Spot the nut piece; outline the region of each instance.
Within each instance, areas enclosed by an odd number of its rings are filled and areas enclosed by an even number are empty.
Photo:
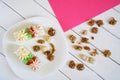
[[[88,62],[92,64],[95,62],[95,59],[91,57],[89,57]]]
[[[70,61],[68,66],[72,69],[74,69],[76,64],[75,63],[72,59],[71,61]]]
[[[79,55],[81,59],[87,62],[89,58],[89,57],[83,54],[81,54]]]
[[[52,26],[50,29],[49,27],[48,33],[50,36],[54,36],[56,32],[54,28],[53,30]]]
[[[96,23],[99,27],[103,25],[104,25],[103,20],[97,20],[95,21]]]
[[[89,43],[88,39],[89,40],[88,38],[82,37],[81,40],[81,42],[85,43]]]
[[[45,41],[41,39],[37,41],[37,43],[44,44],[45,42]]]
[[[40,46],[39,45],[35,45],[34,47],[33,45],[33,51],[37,52],[40,51]]]
[[[105,50],[104,49],[103,54],[105,57],[110,57],[111,55],[111,54],[110,50]]]
[[[51,54],[50,50],[48,50],[43,53],[47,56],[49,56]]]
[[[97,34],[98,32],[98,28],[94,27],[92,28],[91,29],[91,33],[93,33]]]
[[[93,26],[95,24],[95,20],[91,20],[87,23],[89,26]]]
[[[93,49],[93,52],[90,52],[91,57],[92,56],[94,56],[98,55],[98,53],[96,49]]]
[[[117,23],[117,19],[116,21],[114,17],[111,17],[108,21],[109,24],[114,25]]]
[[[84,46],[84,48],[85,50],[90,51],[90,47],[88,46]]]
[[[82,46],[76,45],[75,45],[72,47],[76,50],[82,50]]]
[[[77,70],[81,71],[85,69],[84,65],[82,64],[77,64],[76,69],[77,67]]]
[[[94,40],[94,36],[91,36],[91,39]]]
[[[69,39],[73,44],[75,42],[76,38],[74,35],[69,35]]]
[[[55,47],[53,43],[50,43],[51,49],[51,53],[52,55],[55,51]]]
[[[54,55],[50,55],[48,57],[47,55],[47,59],[50,61],[53,61],[54,59]]]
[[[51,41],[51,37],[50,36],[46,36],[44,37],[46,41],[50,42]]]
[[[87,30],[83,30],[81,33],[81,34],[86,35],[88,34],[88,31]]]
[[[46,46],[40,46],[41,51],[44,52],[48,49],[47,48]]]
[[[95,59],[92,57],[87,56],[83,54],[80,54],[80,58],[85,61],[92,64],[95,62]]]

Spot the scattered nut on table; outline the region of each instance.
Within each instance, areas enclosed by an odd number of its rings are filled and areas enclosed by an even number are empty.
[[[103,54],[105,57],[110,57],[111,55],[111,54],[110,50],[105,50],[104,49]]]
[[[90,26],[93,26],[95,24],[95,20],[91,19],[93,20],[88,21],[88,23],[86,23]]]
[[[77,67],[77,70],[81,71],[85,69],[84,65],[82,64],[77,64],[76,69]]]
[[[98,32],[98,28],[96,27],[92,27],[91,29],[91,33],[97,34]]]
[[[81,34],[86,35],[88,34],[88,31],[87,30],[83,30],[81,33]]]
[[[117,23],[117,19],[116,21],[114,17],[112,17],[108,19],[108,23],[112,25],[115,25]]]
[[[92,53],[91,51],[90,54],[91,56],[95,56],[99,54],[98,53],[96,49],[93,49]]]
[[[76,37],[73,35],[69,35],[69,40],[73,43],[75,43]]]
[[[103,25],[104,25],[103,20],[96,20],[95,22],[99,27]]]
[[[78,45],[73,45],[73,48],[76,50],[82,50],[82,46]]]
[[[90,47],[88,46],[84,46],[83,48],[88,51],[90,51]]]
[[[69,62],[69,67],[72,69],[74,69],[76,65],[74,61],[72,60],[70,61]]]
[[[89,39],[85,37],[82,37],[81,40],[82,43],[89,43]]]

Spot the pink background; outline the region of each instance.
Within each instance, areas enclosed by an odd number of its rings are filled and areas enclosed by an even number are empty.
[[[58,20],[60,23],[64,31],[65,31],[74,27],[89,19],[90,19],[103,12],[119,4],[120,2],[120,0],[49,0],[49,2],[54,12],[58,19]]]

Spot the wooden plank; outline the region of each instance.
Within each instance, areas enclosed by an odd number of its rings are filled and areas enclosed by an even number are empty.
[[[79,54],[82,53],[87,55],[90,56],[88,51],[83,50],[81,51],[77,51],[72,48],[72,45],[75,45],[73,44],[69,41],[66,42],[68,42],[68,46],[69,48],[68,49],[70,53],[71,54],[81,62],[82,62],[88,66],[89,68],[93,70],[93,72],[95,72],[100,75],[103,79],[108,80],[120,79],[119,75],[115,75],[118,74],[120,74],[120,70],[119,65],[118,65],[112,61],[108,58],[103,57],[103,56],[100,51],[98,51],[99,55],[98,55],[95,57],[94,57],[96,61],[95,64],[91,64],[84,61],[80,59]],[[70,35],[71,34],[75,35],[77,39],[77,41],[76,42],[80,40],[81,37],[79,36],[75,33],[71,31],[67,31],[69,32],[66,32],[66,36]],[[94,47],[89,44],[81,44],[82,46],[87,45],[92,49],[96,48]],[[74,30],[79,30],[77,31],[81,30],[81,27],[78,27]],[[112,77],[111,75],[112,73]]]
[[[120,12],[120,4],[115,7],[114,8]]]
[[[7,29],[12,25],[19,21],[23,20],[21,17],[10,9],[4,4],[0,1],[0,15],[1,13],[0,18],[1,18],[0,21],[0,25],[4,27],[6,29]]]
[[[47,12],[48,10],[51,14],[55,15],[54,12],[51,7],[48,1],[49,0],[34,0],[34,1],[39,3],[42,7],[44,7]]]
[[[119,49],[120,49],[119,43],[120,45],[120,40],[112,35],[104,29],[102,27],[98,27],[99,29],[98,34],[94,34],[90,33],[90,28],[92,28],[85,23],[82,24],[74,28],[73,30],[79,34],[81,30],[82,31],[84,29],[85,29],[89,30],[89,34],[85,37],[91,38],[89,37],[94,36],[95,38],[95,40],[90,40],[91,43],[101,50],[107,49],[111,50],[112,54],[112,56],[111,57],[116,61],[119,63],[120,63],[120,53],[119,55],[120,51]],[[98,16],[94,19],[102,19],[103,20],[104,19],[105,21],[105,17],[111,14],[113,17],[115,16],[117,18],[117,15],[119,17],[118,13],[117,13],[113,10],[111,10],[107,12],[103,15],[103,14],[100,16]],[[119,29],[120,22],[119,24],[118,22],[118,26],[110,27],[112,26],[107,26],[109,24],[105,23],[104,22],[105,25],[104,26],[105,28],[108,27],[109,27],[109,30],[118,35],[120,34],[118,33],[120,33],[118,29]],[[116,20],[118,20],[119,23],[119,19]],[[112,13],[114,14],[113,16]],[[106,27],[105,26],[106,25]]]
[[[100,80],[102,79],[98,77],[95,73],[90,70],[85,66],[85,69],[82,71],[78,71],[76,68],[74,69],[69,68],[68,65],[69,61],[71,60],[75,61],[76,64],[80,64],[82,62],[80,62],[68,53],[69,60],[68,58],[67,62],[61,70],[66,74],[67,74],[67,77],[68,75],[71,79],[72,80],[76,80],[74,79],[79,80],[77,79],[86,80],[90,80],[88,79],[96,80]]]

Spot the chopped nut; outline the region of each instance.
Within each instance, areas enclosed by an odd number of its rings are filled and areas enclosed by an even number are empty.
[[[93,57],[89,57],[88,62],[92,64],[96,61],[95,60]]]
[[[77,67],[77,70],[81,71],[85,69],[84,65],[82,64],[77,64],[76,69]]]
[[[91,36],[91,39],[94,40],[94,38],[95,37]]]
[[[69,35],[69,39],[73,44],[75,42],[76,38],[74,35]]]
[[[96,49],[93,49],[93,52],[90,52],[91,57],[92,56],[94,56],[98,55],[98,53]]]
[[[89,63],[93,63],[92,64],[95,62],[95,59],[91,57],[87,56],[83,54],[80,54],[80,58],[85,61]]]
[[[104,49],[103,54],[105,57],[110,57],[111,55],[111,54],[110,50],[105,50]]]
[[[50,36],[46,36],[44,37],[46,41],[50,42],[51,41],[51,37]]]
[[[54,36],[56,32],[54,28],[53,30],[52,26],[50,29],[49,27],[48,33],[50,36]]]
[[[74,61],[72,59],[69,63],[69,67],[72,69],[74,69],[76,65]]]
[[[89,26],[93,26],[95,24],[95,20],[90,20],[88,23]]]
[[[49,56],[51,54],[50,50],[48,50],[43,53],[47,56]]]
[[[41,39],[37,41],[37,43],[44,44],[45,42],[45,41]]]
[[[90,39],[83,37],[81,39],[82,44],[83,43],[89,43],[88,39],[89,40]]]
[[[95,21],[96,23],[99,27],[103,25],[103,23],[104,25],[103,20],[97,20]]]
[[[53,43],[50,43],[51,49],[51,53],[52,55],[55,51],[55,47]]]
[[[90,47],[88,46],[84,46],[84,49],[90,51]]]
[[[117,23],[117,19],[116,21],[114,17],[111,17],[108,21],[109,24],[114,25]]]
[[[81,54],[79,55],[82,60],[87,61],[88,61],[89,57],[83,54]]]
[[[48,55],[47,58],[49,61],[53,61],[54,59],[54,55]]]
[[[97,34],[98,32],[98,28],[94,27],[92,28],[91,29],[91,33],[93,33]]]
[[[40,51],[40,46],[39,45],[35,45],[34,47],[33,45],[33,51],[37,52]]]
[[[88,34],[88,31],[87,30],[83,30],[81,33],[81,34],[86,35]]]
[[[44,52],[48,49],[47,48],[46,46],[40,46],[41,51]]]
[[[76,50],[82,50],[82,46],[76,45],[75,45],[72,47]]]

